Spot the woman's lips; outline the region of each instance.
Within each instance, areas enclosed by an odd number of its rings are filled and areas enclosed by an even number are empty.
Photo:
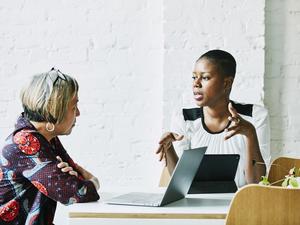
[[[193,92],[194,96],[194,99],[197,101],[201,101],[203,98],[203,93],[199,91],[195,91]]]
[[[201,101],[203,98],[203,94],[194,94],[194,99],[197,101]]]

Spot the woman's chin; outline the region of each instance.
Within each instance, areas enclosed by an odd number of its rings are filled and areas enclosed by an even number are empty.
[[[203,107],[204,106],[203,101],[195,101],[195,104],[200,107]]]
[[[61,135],[68,135],[72,133],[73,127],[72,127],[68,130],[64,131]]]

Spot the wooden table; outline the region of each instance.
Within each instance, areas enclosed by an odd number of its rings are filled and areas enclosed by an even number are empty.
[[[103,203],[103,200],[121,194],[113,193],[100,193],[102,200],[92,203],[84,203],[68,206],[69,216],[69,225],[94,225],[98,224],[105,225],[123,225],[127,224],[134,225],[148,225],[152,224],[159,225],[163,224],[174,225],[184,224],[185,225],[199,225],[203,224],[216,225],[225,224],[225,220],[233,194],[205,194],[189,195],[184,199],[172,203],[162,207],[148,207],[134,206],[110,205]]]

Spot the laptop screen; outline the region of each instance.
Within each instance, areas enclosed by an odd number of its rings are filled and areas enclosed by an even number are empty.
[[[236,192],[237,188],[234,180],[239,162],[240,156],[239,154],[208,154],[204,155],[203,159],[195,176],[193,182],[189,191],[190,194],[197,193],[231,193]]]

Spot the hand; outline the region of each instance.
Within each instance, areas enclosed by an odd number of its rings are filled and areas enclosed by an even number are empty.
[[[62,157],[56,156],[57,160],[61,163],[58,163],[57,167],[61,169],[62,172],[69,173],[70,175],[74,175],[74,176],[78,177],[78,173],[70,166],[69,165],[67,162],[62,162],[64,161],[60,158]]]
[[[96,177],[88,171],[84,169],[84,168],[77,164],[76,163],[76,168],[81,175],[82,175],[85,180],[87,180],[91,181],[94,185],[97,191],[100,187],[100,186],[98,178]]]
[[[249,122],[248,121],[243,119],[237,112],[232,105],[232,103],[229,103],[228,105],[228,109],[231,115],[231,116],[228,117],[228,120],[232,122],[231,123],[230,127],[226,129],[226,131],[225,140],[226,140],[237,134],[241,134],[247,136],[253,133],[255,130],[254,126]]]
[[[168,149],[172,146],[172,142],[177,141],[178,141],[182,140],[184,136],[182,135],[177,134],[172,132],[168,132],[164,134],[163,134],[159,142],[159,146],[156,152],[156,154],[159,154],[159,161],[162,161],[160,160],[165,159],[165,163],[167,166],[166,156]]]

